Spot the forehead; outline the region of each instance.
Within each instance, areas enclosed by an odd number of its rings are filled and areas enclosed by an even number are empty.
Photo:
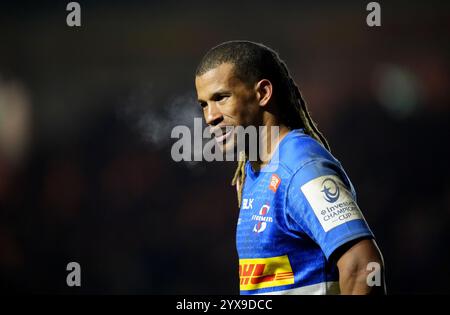
[[[234,65],[230,63],[224,63],[220,65],[195,78],[195,82],[197,91],[199,98],[207,98],[207,96],[220,90],[233,88],[237,84],[244,84],[234,75]]]

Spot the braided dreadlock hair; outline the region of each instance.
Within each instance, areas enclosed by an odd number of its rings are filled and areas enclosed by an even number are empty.
[[[292,78],[285,63],[274,50],[262,44],[248,41],[230,41],[221,44],[211,49],[203,58],[196,70],[196,76],[199,76],[216,67],[224,63],[230,63],[234,65],[235,75],[243,82],[251,86],[262,79],[267,79],[273,84],[273,96],[279,110],[281,120],[285,125],[291,129],[303,128],[305,133],[309,135],[320,143],[328,150],[331,150],[327,141],[312,119],[298,87]],[[238,165],[231,183],[237,186],[238,198],[238,205],[240,208],[242,197],[242,192],[246,176],[245,171],[245,166],[247,159],[244,152],[240,152]]]

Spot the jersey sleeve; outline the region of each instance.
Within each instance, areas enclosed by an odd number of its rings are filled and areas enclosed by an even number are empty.
[[[295,233],[301,230],[320,246],[325,255],[328,259],[334,251],[347,242],[363,237],[373,238],[373,234],[367,224],[356,202],[356,197],[351,183],[347,176],[338,163],[325,159],[315,159],[308,162],[294,173],[287,191],[286,206],[288,227]]]

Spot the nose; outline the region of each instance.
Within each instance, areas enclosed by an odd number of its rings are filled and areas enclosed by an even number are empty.
[[[207,124],[213,126],[217,125],[223,120],[223,116],[220,110],[216,104],[212,102],[212,103],[209,104],[205,113],[205,120]]]

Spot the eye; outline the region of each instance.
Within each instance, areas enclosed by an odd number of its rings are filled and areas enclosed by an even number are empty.
[[[207,106],[207,102],[199,102],[200,107],[205,108]]]
[[[219,94],[221,95],[217,95],[214,99],[214,101],[218,102],[222,102],[227,100],[229,97],[229,95],[223,94]]]

